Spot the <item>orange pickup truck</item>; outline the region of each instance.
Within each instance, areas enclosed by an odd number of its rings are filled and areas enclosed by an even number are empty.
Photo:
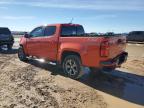
[[[78,24],[51,24],[53,25],[44,26],[40,26],[31,31],[29,34],[26,34],[21,38],[20,43],[20,47],[18,51],[18,56],[21,61],[29,60],[28,59],[28,57],[34,57],[41,58],[47,61],[55,62],[61,66],[68,77],[75,79],[79,78],[81,75],[83,65],[90,68],[92,72],[104,69],[112,70],[116,68],[116,67],[120,67],[122,63],[124,63],[127,59],[128,54],[125,50],[126,46],[126,38],[125,36],[117,35],[95,35],[97,36],[87,35],[84,31],[84,27]]]

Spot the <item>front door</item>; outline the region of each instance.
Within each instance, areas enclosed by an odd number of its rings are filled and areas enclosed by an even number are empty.
[[[42,31],[44,30],[43,27],[38,27],[34,29],[30,34],[30,38],[27,38],[27,47],[28,53],[30,56],[34,56],[39,57],[40,55],[40,48],[41,50],[40,44],[40,40],[43,35],[44,32]]]

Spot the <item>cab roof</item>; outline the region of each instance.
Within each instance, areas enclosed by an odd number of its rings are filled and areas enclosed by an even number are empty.
[[[42,25],[39,27],[51,26],[63,25],[68,26],[82,26],[80,24],[76,24],[68,23],[58,23],[56,24],[52,24]]]

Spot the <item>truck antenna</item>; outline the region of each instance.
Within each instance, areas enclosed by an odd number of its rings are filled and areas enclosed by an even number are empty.
[[[72,23],[74,19],[75,18],[72,18],[69,24],[73,24]]]

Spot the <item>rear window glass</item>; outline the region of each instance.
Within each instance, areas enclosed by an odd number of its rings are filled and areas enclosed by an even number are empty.
[[[142,31],[133,31],[135,32],[130,32],[129,35],[135,35],[133,36],[138,35],[144,35],[144,32]]]
[[[64,37],[72,36],[76,35],[76,27],[74,26],[62,26],[61,36]]]
[[[77,26],[77,35],[79,36],[83,36],[85,34],[84,29],[82,26]]]
[[[11,34],[10,30],[7,28],[0,28],[0,34]]]
[[[55,34],[56,30],[56,26],[50,26],[46,27],[44,32],[44,36],[50,36]]]
[[[142,35],[144,33],[142,32],[135,32],[135,35]]]

